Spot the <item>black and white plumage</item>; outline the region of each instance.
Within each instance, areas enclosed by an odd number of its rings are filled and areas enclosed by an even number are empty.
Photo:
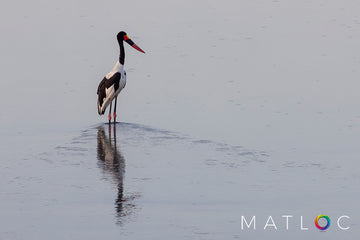
[[[126,73],[124,69],[125,55],[124,45],[123,43],[124,41],[137,50],[141,52],[146,53],[142,49],[135,44],[127,35],[125,32],[122,31],[117,34],[117,40],[119,44],[120,50],[120,55],[118,60],[115,65],[112,69],[103,79],[100,83],[97,90],[98,98],[98,111],[99,115],[103,115],[108,105],[110,105],[109,112],[109,124],[111,121],[111,114],[112,102],[115,97],[115,103],[113,117],[114,115],[114,123],[116,120],[116,109],[117,97],[121,90],[125,87],[126,83]]]

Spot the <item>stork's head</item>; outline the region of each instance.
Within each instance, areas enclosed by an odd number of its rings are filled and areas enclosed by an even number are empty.
[[[127,35],[126,32],[122,31],[117,34],[117,39],[120,45],[123,41],[124,41],[128,43],[131,46],[137,50],[143,53],[145,53],[142,49],[135,44]]]

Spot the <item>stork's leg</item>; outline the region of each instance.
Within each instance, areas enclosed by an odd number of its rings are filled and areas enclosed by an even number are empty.
[[[113,112],[114,122],[115,124],[116,122],[116,114],[117,100],[117,95],[115,98],[115,99],[114,114]]]
[[[109,124],[111,124],[111,114],[112,104],[112,100],[110,103],[109,112],[108,116]]]

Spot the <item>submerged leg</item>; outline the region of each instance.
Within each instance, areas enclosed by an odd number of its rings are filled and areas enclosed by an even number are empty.
[[[109,112],[108,116],[109,124],[111,124],[111,112],[112,106],[112,102],[110,102]]]
[[[114,114],[113,112],[114,122],[115,124],[116,122],[116,115],[117,117],[116,113],[117,101],[117,95],[115,98],[115,99]]]

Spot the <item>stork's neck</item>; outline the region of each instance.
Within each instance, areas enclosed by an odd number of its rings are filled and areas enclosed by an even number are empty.
[[[122,39],[119,43],[120,48],[120,52],[119,61],[121,65],[124,65],[125,57],[125,53],[123,41]]]

